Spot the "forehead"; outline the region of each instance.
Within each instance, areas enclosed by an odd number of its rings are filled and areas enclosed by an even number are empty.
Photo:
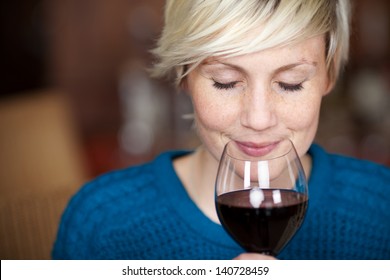
[[[217,56],[209,57],[200,64],[204,66],[221,67],[229,67],[238,69],[242,68],[246,69],[251,67],[262,68],[271,67],[275,68],[286,69],[301,65],[310,65],[314,66],[326,64],[326,57],[324,36],[318,36],[296,43],[290,44],[280,47],[270,48],[265,50],[237,56]]]

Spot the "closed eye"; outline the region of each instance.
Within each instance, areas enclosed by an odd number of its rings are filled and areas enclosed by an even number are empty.
[[[221,83],[214,80],[214,82],[213,86],[216,88],[221,90],[224,89],[224,90],[233,89],[238,82],[236,81],[231,82],[227,83]]]
[[[296,84],[290,84],[286,83],[278,82],[279,87],[285,91],[291,91],[289,92],[299,91],[303,89],[303,87],[302,83]]]

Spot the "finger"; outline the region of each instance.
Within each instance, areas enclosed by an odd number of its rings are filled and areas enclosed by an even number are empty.
[[[232,259],[235,260],[276,260],[276,258],[272,256],[263,254],[255,253],[243,253]]]

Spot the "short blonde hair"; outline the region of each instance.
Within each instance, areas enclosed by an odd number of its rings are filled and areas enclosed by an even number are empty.
[[[263,50],[301,41],[319,35],[325,35],[326,41],[326,58],[329,76],[332,80],[336,80],[340,69],[348,58],[349,42],[350,0],[188,0],[167,0],[165,8],[165,24],[156,48],[152,51],[157,60],[152,69],[152,77],[173,79],[178,86],[185,76],[205,59],[214,56],[235,56]]]

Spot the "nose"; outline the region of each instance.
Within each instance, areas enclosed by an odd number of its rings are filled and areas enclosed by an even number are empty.
[[[264,89],[265,90],[259,90],[247,92],[242,103],[243,107],[241,111],[241,124],[246,127],[258,131],[263,131],[273,127],[277,124],[277,117],[275,109],[277,105],[277,100],[272,96],[272,92],[268,91]]]

